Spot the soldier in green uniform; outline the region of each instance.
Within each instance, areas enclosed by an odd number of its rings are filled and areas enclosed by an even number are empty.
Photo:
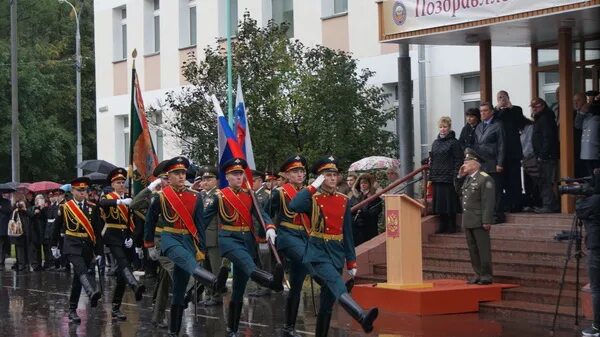
[[[274,275],[260,269],[255,265],[257,239],[253,227],[253,218],[257,218],[259,211],[265,222],[267,235],[275,236],[275,227],[267,213],[263,209],[255,207],[249,190],[243,187],[245,176],[244,171],[247,167],[246,160],[239,158],[233,158],[222,165],[221,169],[225,175],[229,186],[221,189],[212,197],[212,203],[205,208],[204,223],[210,223],[215,215],[218,215],[218,243],[221,256],[226,258],[233,263],[233,288],[228,310],[227,337],[237,336],[243,301],[243,297],[248,278],[263,286],[279,292],[283,290],[283,270],[281,265],[277,265]]]
[[[494,180],[487,173],[480,171],[482,159],[474,150],[466,148],[464,163],[460,168],[457,181],[457,189],[461,197],[461,203],[463,211],[462,219],[470,255],[472,266],[476,275],[467,281],[468,284],[477,284],[484,285],[492,283],[492,268],[491,255],[490,232],[491,226],[494,222],[495,192]]]
[[[185,302],[185,290],[191,275],[201,283],[206,286],[214,288],[217,283],[217,277],[202,267],[200,262],[204,260],[205,249],[204,230],[202,223],[203,203],[197,192],[185,188],[186,172],[189,166],[189,161],[183,157],[175,157],[168,161],[163,170],[167,172],[169,185],[163,188],[157,195],[153,197],[147,213],[144,240],[144,245],[148,250],[149,257],[154,260],[158,260],[158,252],[155,246],[154,235],[159,218],[162,219],[163,226],[160,251],[174,262],[171,313],[169,325],[169,336],[177,336],[180,332]]]
[[[218,233],[217,218],[213,218],[210,222],[206,224],[206,236],[207,258],[205,261],[205,267],[212,272],[216,274],[218,271],[220,280],[226,280],[228,274],[230,269],[228,260],[222,258],[219,251],[218,242]],[[205,210],[210,207],[214,201],[213,198],[218,191],[218,173],[216,167],[212,166],[202,166],[200,176],[204,190],[203,202]],[[223,298],[222,289],[224,285],[218,285],[218,290],[207,289],[205,293],[205,298],[203,302],[204,306],[213,306],[223,304]]]
[[[348,292],[341,276],[342,271],[345,263],[348,273],[353,278],[356,274],[357,268],[352,231],[352,216],[350,210],[349,199],[346,195],[336,192],[338,176],[337,160],[332,156],[320,158],[313,166],[311,171],[314,175],[318,176],[310,186],[297,193],[296,197],[289,203],[289,211],[297,213],[304,213],[310,217],[311,229],[302,262],[311,266],[309,272],[317,279],[322,280],[319,312],[317,317],[316,332],[317,337],[327,336],[333,305],[336,299],[340,304],[361,326],[366,333],[372,331],[374,321],[378,315],[378,308],[363,309],[356,303]]]
[[[133,274],[130,263],[130,258],[131,254],[128,250],[133,247],[133,241],[132,237],[134,230],[133,221],[130,217],[128,205],[131,205],[132,198],[125,198],[125,181],[127,177],[127,171],[122,168],[115,168],[108,175],[107,179],[114,191],[103,195],[99,203],[100,214],[104,222],[102,233],[103,242],[108,247],[117,266],[116,274],[117,279],[112,302],[113,305],[111,314],[113,319],[120,320],[125,320],[128,318],[120,311],[120,307],[126,284],[129,285],[134,292],[136,301],[140,301],[145,290],[145,286],[139,283]]]
[[[92,307],[96,307],[101,294],[96,285],[95,276],[89,271],[94,271],[94,263],[100,265],[102,261],[103,247],[101,236],[102,225],[97,206],[87,200],[90,179],[86,177],[79,177],[71,182],[73,199],[60,205],[53,234],[51,251],[55,259],[61,258],[61,250],[57,247],[61,232],[64,231],[64,238],[62,251],[66,256],[69,263],[73,264],[74,271],[69,300],[69,322],[80,324],[81,320],[76,312],[82,287],[88,296]]]
[[[288,337],[295,337],[300,336],[295,332],[295,327],[304,279],[308,273],[308,268],[303,262],[303,258],[308,242],[311,226],[309,217],[305,214],[292,212],[289,208],[289,204],[296,196],[298,192],[303,189],[306,172],[307,160],[303,157],[298,155],[288,158],[282,165],[280,169],[289,181],[282,186],[274,189],[271,194],[270,214],[277,228],[277,238],[276,242],[277,248],[289,261],[290,288],[286,302],[285,313],[285,324],[282,335]]]

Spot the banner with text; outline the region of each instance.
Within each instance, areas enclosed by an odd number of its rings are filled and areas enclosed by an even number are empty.
[[[383,0],[383,21],[384,35],[403,33],[419,30],[469,22],[544,9],[587,1],[581,0]]]

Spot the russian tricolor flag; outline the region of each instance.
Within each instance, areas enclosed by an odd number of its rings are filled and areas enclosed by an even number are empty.
[[[209,96],[204,97],[213,103],[215,111],[217,115],[218,141],[219,157],[219,165],[223,164],[227,161],[233,158],[246,158],[245,155],[228,123],[227,119],[224,115],[219,102],[215,95]],[[228,186],[227,180],[221,170],[219,170],[219,187],[223,188]],[[249,167],[246,171],[246,175],[248,182],[252,182],[252,173]]]
[[[238,77],[236,97],[236,105],[234,114],[235,128],[234,128],[237,141],[245,155],[245,159],[247,162],[250,169],[255,170],[256,168],[250,134],[250,130],[248,124],[245,105],[243,95],[241,79]]]

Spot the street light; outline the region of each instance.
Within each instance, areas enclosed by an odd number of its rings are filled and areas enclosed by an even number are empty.
[[[75,14],[76,24],[76,93],[76,122],[77,132],[76,139],[77,143],[76,148],[77,164],[82,163],[82,147],[81,124],[81,63],[80,40],[79,15],[74,5],[66,0],[58,0],[59,3],[64,3],[69,5],[72,9]],[[81,176],[83,171],[79,168],[77,168],[77,176]]]

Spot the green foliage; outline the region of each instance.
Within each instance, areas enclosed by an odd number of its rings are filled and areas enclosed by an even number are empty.
[[[56,1],[18,0],[18,60],[21,181],[37,181],[44,180],[65,181],[75,177],[76,154],[75,51],[75,18],[69,6]],[[83,153],[84,159],[96,157],[94,57],[93,48],[93,5],[91,1],[82,2],[72,1],[80,12],[81,52],[82,56],[82,121]],[[10,9],[9,2],[4,2],[0,7],[0,176],[0,181],[11,181],[11,90],[10,67]]]
[[[312,161],[325,154],[334,154],[340,159],[342,166],[347,168],[351,162],[370,155],[391,155],[395,145],[393,134],[381,128],[393,117],[393,111],[383,109],[384,99],[383,89],[366,84],[373,73],[367,69],[358,69],[356,61],[349,54],[321,46],[311,47],[304,46],[300,41],[288,39],[285,34],[288,27],[271,22],[265,27],[258,27],[256,22],[246,14],[239,26],[237,38],[232,42],[234,78],[241,77],[257,166],[261,169],[273,170],[278,168],[281,162],[291,155],[298,153],[302,154]],[[197,63],[193,54],[183,68],[183,74],[192,85],[179,92],[169,92],[166,100],[168,107],[176,113],[170,125],[182,141],[184,151],[194,160],[201,163],[215,163],[217,159],[216,115],[204,99],[204,93],[219,95],[224,111],[226,107],[226,60],[225,49],[208,47],[204,50],[205,58]]]

